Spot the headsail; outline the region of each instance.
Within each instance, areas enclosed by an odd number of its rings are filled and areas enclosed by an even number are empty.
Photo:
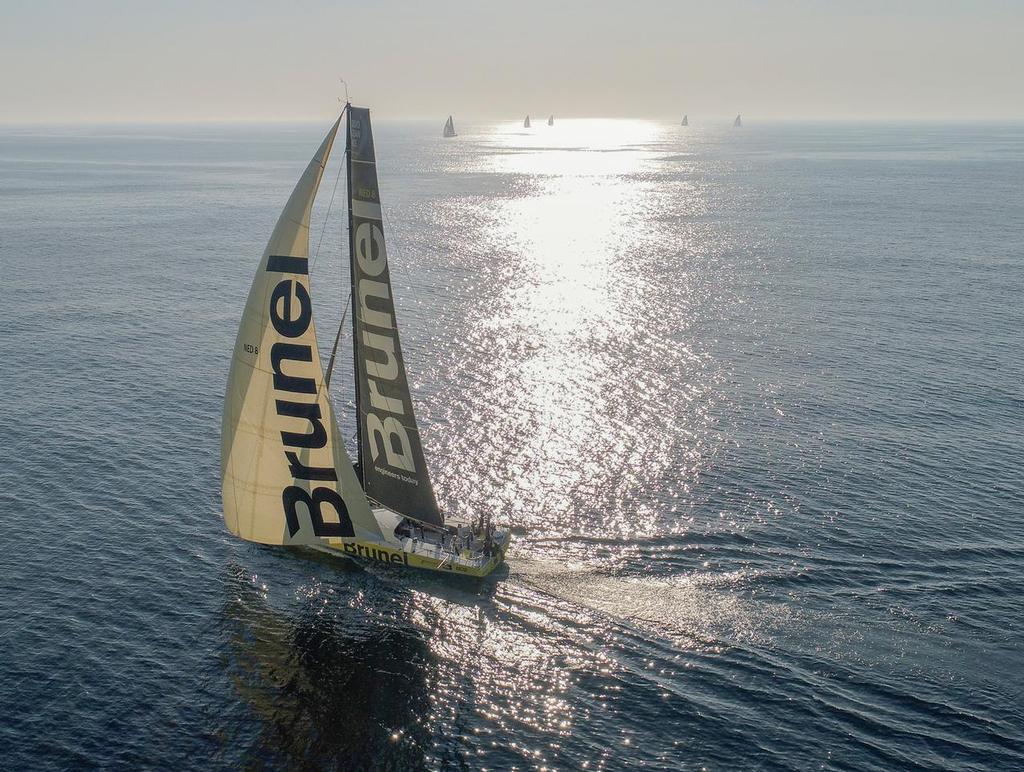
[[[526,115],[523,125],[524,128],[530,128],[530,119],[529,115]]]
[[[456,133],[454,129],[452,116],[450,115],[447,120],[444,126],[443,131],[443,137],[448,138],[455,137]]]
[[[353,289],[353,311],[360,462],[363,486],[368,497],[401,514],[432,524],[443,523],[433,491],[416,422],[398,335],[384,234],[369,110],[349,106],[348,111],[350,248]]]
[[[266,544],[335,543],[351,539],[380,537],[380,530],[356,478],[325,389],[312,314],[308,270],[309,221],[312,204],[340,122],[339,117],[301,177],[278,220],[253,281],[237,335],[226,392],[222,428],[222,493],[225,522],[231,532],[245,539]]]

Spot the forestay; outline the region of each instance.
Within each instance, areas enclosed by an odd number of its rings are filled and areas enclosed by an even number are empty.
[[[268,544],[305,544],[378,538],[381,534],[345,449],[323,381],[310,296],[308,249],[311,207],[340,122],[339,117],[302,175],[278,220],[251,287],[236,340],[227,387],[222,428],[222,490],[225,520],[229,531],[245,539]]]
[[[367,497],[401,514],[427,523],[439,525],[443,522],[432,487],[415,418],[398,334],[383,225],[369,110],[350,106],[348,110],[350,235],[351,272],[353,288],[353,326],[361,477]]]

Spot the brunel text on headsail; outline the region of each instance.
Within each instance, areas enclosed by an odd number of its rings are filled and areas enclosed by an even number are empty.
[[[312,322],[312,307],[309,293],[304,282],[282,277],[271,293],[269,300],[269,317],[276,332],[284,339],[274,342],[269,353],[277,415],[293,419],[303,419],[308,422],[309,432],[280,431],[281,438],[290,474],[295,481],[309,481],[306,487],[292,484],[282,490],[282,502],[289,535],[294,537],[299,530],[298,506],[302,505],[308,511],[315,535],[323,537],[352,537],[354,533],[346,505],[337,489],[338,479],[331,455],[331,466],[312,466],[299,459],[299,454],[315,450],[325,448],[329,439],[317,397],[318,385],[314,378],[286,374],[285,361],[311,363],[317,354],[309,343],[291,342],[304,336]],[[304,257],[269,255],[266,270],[282,274],[308,275],[308,260]],[[338,520],[324,520],[322,508],[326,504],[334,508]],[[334,482],[334,487],[323,485],[312,487],[314,482]]]

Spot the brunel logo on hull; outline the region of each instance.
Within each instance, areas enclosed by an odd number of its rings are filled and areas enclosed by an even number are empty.
[[[408,565],[408,554],[401,552],[397,552],[373,546],[350,542],[346,542],[342,547],[343,552],[347,555],[355,557],[361,557],[387,563],[400,564]]]
[[[271,292],[268,311],[273,328],[284,339],[273,344],[270,351],[270,362],[273,378],[276,411],[279,416],[308,421],[308,432],[281,431],[281,438],[290,474],[295,481],[308,481],[307,486],[291,485],[282,490],[282,502],[289,535],[294,537],[300,528],[298,513],[300,505],[308,512],[315,536],[323,537],[352,537],[354,533],[346,505],[337,490],[338,477],[334,466],[308,466],[299,459],[299,452],[323,449],[329,441],[317,397],[318,388],[315,379],[287,374],[285,362],[310,363],[317,354],[310,344],[290,342],[302,337],[308,330],[312,320],[311,300],[305,283],[283,277]],[[271,273],[308,275],[308,259],[301,257],[273,255],[268,257],[266,270]],[[326,504],[335,510],[336,521],[325,519],[323,509]],[[313,482],[332,482],[334,487],[323,485],[313,487]]]

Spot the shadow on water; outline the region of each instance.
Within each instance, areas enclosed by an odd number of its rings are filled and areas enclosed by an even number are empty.
[[[226,640],[221,662],[230,683],[250,711],[244,727],[232,729],[232,754],[247,745],[232,765],[351,769],[419,769],[431,765],[431,691],[442,666],[431,646],[433,636],[442,634],[437,605],[476,606],[494,594],[495,581],[449,581],[405,569],[365,568],[350,561],[303,550],[259,550],[259,556],[296,571],[305,577],[288,597],[278,597],[245,568],[232,562],[227,569],[222,619]]]

